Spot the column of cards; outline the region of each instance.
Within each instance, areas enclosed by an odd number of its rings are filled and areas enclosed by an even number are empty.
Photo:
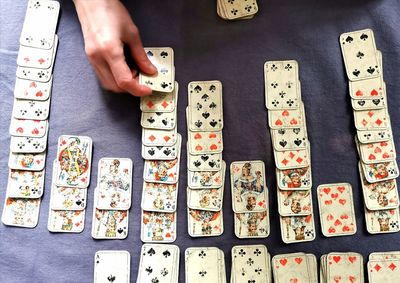
[[[30,0],[28,3],[24,22],[20,38],[20,46],[17,59],[17,68],[14,92],[14,102],[10,127],[9,131],[11,136],[10,147],[8,184],[2,218],[2,222],[6,225],[32,228],[37,225],[41,199],[44,189],[46,152],[48,132],[48,121],[50,106],[50,98],[52,83],[52,74],[59,38],[55,35],[60,7],[58,1],[36,1]]]
[[[304,105],[301,99],[301,89],[297,62],[293,60],[266,62],[264,66],[266,107],[268,111],[268,122],[270,129],[276,168],[277,188],[282,240],[286,243],[309,241],[315,239],[315,229],[312,205],[311,186],[312,188],[310,145],[307,136],[307,132]]]
[[[221,82],[217,81],[195,81],[188,84],[188,106],[186,109],[186,114],[188,130],[187,155],[188,177],[187,199],[188,211],[188,232],[190,236],[195,237],[218,236],[223,233],[223,217],[222,210],[226,165],[222,159],[223,143],[222,137],[223,121],[222,88]]]
[[[142,97],[140,106],[142,111],[141,124],[143,128],[142,137],[142,156],[145,160],[143,178],[143,188],[141,206],[142,210],[141,229],[141,240],[144,242],[171,242],[175,241],[177,234],[176,217],[180,160],[181,141],[181,137],[177,132],[178,83],[175,82],[173,90],[167,93],[155,92],[150,96]],[[170,50],[167,54],[172,54]]]
[[[53,163],[53,169],[52,182],[48,221],[47,227],[50,232],[78,233],[82,232],[84,228],[87,199],[87,191],[90,181],[92,154],[92,141],[90,137],[82,136],[75,136],[63,135],[59,137],[57,147],[57,156]]]
[[[94,200],[92,224],[92,229],[91,234],[94,239],[124,239],[128,236],[129,210],[131,206],[132,190],[132,160],[128,158],[100,158],[98,165],[98,169],[97,186],[94,192]]]
[[[357,132],[355,139],[357,150],[361,159],[358,166],[362,186],[365,208],[365,215],[367,231],[372,234],[396,232],[400,231],[399,200],[396,178],[400,175],[396,159],[396,153],[387,105],[386,85],[383,78],[382,53],[376,49],[373,31],[369,29],[363,30],[345,33],[340,36],[340,43],[349,83],[349,92],[354,115],[354,121]]]

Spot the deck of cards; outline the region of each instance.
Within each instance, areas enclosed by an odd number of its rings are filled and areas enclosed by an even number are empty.
[[[130,283],[130,271],[131,257],[129,251],[119,250],[100,250],[102,251],[97,251],[94,257],[94,283],[107,283],[111,282],[118,283]]]
[[[174,81],[174,86],[172,91],[164,93],[160,92],[153,92],[152,96],[141,97],[141,102],[140,106],[142,113],[141,117],[142,133],[142,156],[145,161],[144,165],[142,198],[141,205],[142,210],[141,227],[141,240],[146,243],[151,242],[169,243],[175,241],[177,234],[176,218],[177,212],[177,203],[180,160],[180,155],[182,139],[177,130],[178,83]],[[167,49],[168,56],[172,55],[172,49]]]
[[[320,266],[320,283],[341,282],[365,282],[364,277],[364,271],[363,258],[361,254],[352,252],[333,252],[326,255],[321,255]],[[375,281],[378,282],[386,282],[384,281]]]
[[[379,283],[383,282],[390,283],[395,283],[399,281],[400,275],[400,251],[393,251],[391,252],[374,252],[369,255],[369,260],[367,264],[368,274],[368,279],[369,283]]]
[[[270,230],[269,212],[268,189],[266,185],[265,174],[265,166],[263,161],[236,161],[231,163],[230,168],[231,183],[232,205],[234,216],[235,235],[239,238],[263,238],[268,237]]]
[[[346,70],[349,81],[349,92],[354,115],[354,121],[357,132],[355,139],[356,146],[360,157],[359,170],[363,191],[367,231],[372,234],[396,232],[400,231],[399,200],[396,178],[400,175],[396,159],[396,152],[388,110],[386,88],[383,76],[382,54],[376,47],[373,30],[366,29],[342,34],[339,39]]]
[[[188,232],[190,236],[197,237],[220,236],[223,232],[223,215],[222,210],[224,191],[224,185],[226,166],[222,158],[223,144],[222,134],[223,124],[223,112],[222,85],[220,81],[193,81],[188,84],[188,106],[186,109],[186,114],[188,133],[187,151],[188,185],[187,189],[188,223]]]
[[[17,59],[17,68],[14,92],[14,102],[9,132],[11,136],[9,163],[8,161],[9,173],[7,189],[2,217],[2,222],[6,225],[33,228],[37,225],[41,200],[44,190],[46,152],[48,132],[48,123],[53,69],[58,43],[58,38],[56,34],[60,5],[58,1],[36,1],[30,0],[28,3],[24,22],[20,38],[20,46]]]
[[[271,263],[273,274],[274,282],[291,282],[289,283],[301,282],[318,283],[318,271],[316,258],[313,254],[297,253],[291,253],[289,254],[283,254],[274,256]],[[340,281],[327,281],[330,282],[342,282]],[[354,282],[352,281],[342,281],[345,282]],[[354,281],[357,282],[363,282],[361,281]]]
[[[231,283],[246,283],[253,282],[272,283],[271,268],[271,257],[265,245],[243,245],[239,246],[233,246],[231,252],[232,263],[231,266]]]
[[[266,109],[268,109],[268,122],[270,129],[276,168],[278,203],[278,208],[280,216],[281,233],[282,239],[285,243],[312,241],[315,237],[315,228],[311,193],[312,181],[311,167],[310,144],[308,140],[304,105],[301,98],[301,88],[299,77],[298,63],[292,59],[283,61],[269,61],[265,63],[264,68]]]
[[[94,201],[91,236],[95,239],[125,239],[128,234],[129,212],[131,206],[132,192],[132,179],[133,169],[132,160],[128,158],[100,158],[98,165],[97,187],[94,191]]]
[[[225,20],[239,20],[252,19],[258,11],[258,7],[257,0],[217,0],[217,12],[218,16]]]
[[[93,144],[91,137],[81,136],[77,136],[63,135],[58,138],[57,149],[57,156],[53,163],[53,167],[51,191],[47,229],[51,232],[78,233],[83,232],[85,221],[85,216],[87,201],[87,192],[90,182],[92,151]]]

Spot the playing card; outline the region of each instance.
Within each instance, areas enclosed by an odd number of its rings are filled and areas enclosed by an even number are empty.
[[[128,234],[128,226],[129,210],[104,210],[98,209],[94,207],[93,211],[92,228],[91,234],[94,239],[125,239]]]
[[[25,18],[20,38],[20,44],[31,47],[47,49],[52,48],[55,43],[55,33],[57,25],[60,6],[59,2],[55,1],[51,1],[43,0],[44,1],[29,0],[27,8]]]
[[[293,169],[282,170],[276,169],[276,175],[278,188],[281,190],[309,190],[312,186],[312,175],[311,171],[312,171],[310,166],[306,167]]]
[[[369,259],[370,261],[379,260],[398,259],[400,259],[400,251],[389,251],[387,252],[374,252],[369,254]]]
[[[175,242],[177,233],[176,218],[176,212],[171,213],[157,212],[142,211],[141,236],[142,242]]]
[[[193,155],[201,155],[206,154],[221,153],[223,150],[223,144],[222,131],[216,132],[196,132],[188,131],[188,143],[189,153]]]
[[[371,78],[379,76],[380,72],[379,63],[376,52],[376,48],[373,31],[370,29],[361,30],[352,32],[344,33],[340,36],[340,44],[345,65],[347,75],[350,81],[354,81]]]
[[[45,136],[47,132],[48,126],[48,121],[46,120],[35,120],[21,119],[11,118],[11,120],[9,132],[11,136],[28,137],[35,137],[39,138]]]
[[[91,168],[92,146],[92,142],[91,138],[83,136],[75,136],[61,135],[58,140],[57,158],[58,162],[57,171],[55,182],[57,186],[87,188],[89,185]]]
[[[198,172],[188,171],[187,177],[188,175],[188,186],[192,189],[205,189],[220,188],[224,183],[224,177],[226,165],[224,161],[222,161],[222,169],[219,171],[196,171]]]
[[[128,251],[116,250],[103,250],[101,251],[97,251],[94,258],[94,283],[102,283],[106,282],[117,283],[130,283],[130,254]]]
[[[233,1],[225,0],[221,0],[220,2],[222,7],[224,11],[225,9],[224,18],[225,16],[228,20],[241,18],[256,14],[258,10],[258,8],[257,1],[255,0],[248,1],[244,0]]]
[[[311,165],[309,150],[309,142],[307,141],[308,145],[306,149],[293,150],[279,151],[274,151],[274,155],[275,163],[276,167],[280,170],[295,169],[307,167]]]
[[[145,160],[143,177],[144,181],[148,182],[152,182],[168,184],[173,184],[178,182],[179,178],[179,157],[173,160]]]
[[[298,109],[300,105],[301,97],[300,85],[298,71],[298,65],[297,61],[291,60],[284,61],[269,61],[264,64],[265,93],[266,104],[266,108],[270,110],[283,109]]]
[[[16,153],[40,153],[46,150],[47,142],[47,133],[42,137],[38,138],[30,137],[21,137],[11,136],[10,143],[10,151]]]
[[[9,169],[22,170],[37,171],[41,171],[44,169],[46,157],[46,152],[40,153],[16,153],[10,152],[8,164]]]
[[[299,128],[282,128],[275,130],[271,128],[271,137],[273,144],[274,149],[278,151],[305,149],[307,142],[307,130],[304,126]]]
[[[278,201],[278,208],[280,216],[295,216],[306,215],[311,214],[313,210],[312,207],[312,198],[310,190],[293,190],[295,191],[287,190],[281,190],[277,189]]]
[[[106,209],[115,210],[127,210],[131,207],[132,179],[132,160],[128,158],[100,158],[98,165],[98,177],[97,196],[95,200],[95,207],[102,210]]]
[[[78,211],[66,210],[52,210],[50,207],[47,227],[50,232],[54,232],[77,233],[81,233],[84,228],[85,214],[85,210]]]
[[[329,253],[327,256],[327,282],[364,282],[363,259],[361,254],[351,252],[345,253]]]
[[[265,176],[265,166],[263,161],[237,161],[231,163],[230,169],[231,175],[232,208],[235,213],[248,212],[255,212],[266,211],[268,204],[268,188],[266,187]]]
[[[357,137],[359,142],[362,143],[369,143],[374,142],[387,141],[392,138],[392,132],[390,122],[387,129],[375,130],[369,130],[357,131]]]
[[[400,277],[400,259],[387,259],[385,260],[377,260],[369,261],[367,266],[368,270],[368,280],[370,283],[389,282],[396,282]]]
[[[188,170],[193,171],[217,171],[221,170],[222,166],[222,153],[211,154],[193,155],[189,153],[189,151],[186,152],[188,152],[187,156],[187,166]]]
[[[171,130],[176,127],[176,116],[177,106],[173,111],[169,112],[142,112],[141,117],[141,126],[145,128],[154,129],[156,129]]]
[[[42,195],[44,190],[45,170],[35,172],[31,171],[19,170],[9,169],[9,172],[7,188],[7,193],[8,197],[13,198],[40,198]]]
[[[227,11],[225,11],[223,6],[222,5],[222,1],[224,0],[217,0],[217,13],[222,19],[229,20],[234,20],[232,21],[241,20],[252,19],[254,16],[254,14],[247,16],[239,17],[241,18],[228,19],[227,15],[226,17]]]
[[[327,184],[319,185],[317,189],[318,194],[319,214],[320,212],[321,227],[323,235],[327,237],[351,235],[355,234],[357,230],[353,199],[352,188],[350,184],[346,183],[338,183],[336,184]]]
[[[187,116],[187,120],[188,128],[192,131],[221,131],[223,128],[223,118],[222,109],[220,109],[215,106],[213,106],[212,101],[208,109],[204,108],[199,106],[200,105],[194,106],[189,106],[186,108]]]
[[[289,243],[300,242],[311,241],[315,239],[315,226],[314,221],[313,214],[310,214],[306,216],[289,216],[285,217],[280,215],[280,220],[281,234],[283,242],[288,244]]]
[[[400,231],[400,224],[399,226],[400,221],[399,208],[385,210],[381,210],[371,211],[365,208],[365,215],[366,225],[367,231],[371,234],[391,233]]]
[[[396,161],[391,161],[387,162],[370,164],[366,164],[361,161],[360,160],[360,165],[367,181],[367,182],[372,183],[381,182],[379,181],[384,181],[397,178],[399,175],[399,171],[398,166]]]
[[[268,267],[267,258],[267,248],[263,245],[247,245],[245,246],[233,246],[231,252],[232,261],[231,278],[231,282],[240,283],[256,282],[263,283],[268,283],[267,274],[271,272]]]
[[[87,196],[87,188],[62,187],[56,186],[53,182],[51,189],[50,206],[52,210],[82,210],[86,208]]]
[[[222,186],[221,188],[207,189],[193,189],[187,188],[187,206],[192,209],[196,209],[213,211],[217,211],[221,210],[223,203],[223,199],[224,187]]]
[[[355,123],[355,126],[358,131],[371,130],[378,130],[387,129],[390,124],[389,123],[387,109],[379,109],[375,110],[369,110],[353,111]]]
[[[356,142],[358,150],[360,154],[362,162],[367,164],[378,163],[395,160],[396,156],[396,150],[395,152],[394,142],[392,138],[387,141],[376,142],[372,143],[364,144],[359,143],[356,137]]]
[[[175,80],[174,86],[174,90],[170,92],[153,92],[153,94],[149,96],[142,96],[141,99],[140,108],[142,112],[171,112],[175,109],[178,102],[178,93],[179,85]]]
[[[224,229],[223,224],[223,217],[222,210],[218,211],[214,211],[198,210],[188,208],[188,232],[191,237],[201,237],[218,236],[222,234]]]
[[[31,228],[35,228],[38,222],[41,198],[30,199],[24,198],[11,198],[6,196],[1,220],[4,225]]]
[[[14,99],[13,110],[12,117],[19,119],[40,120],[44,120],[48,119],[50,106],[50,99],[42,101],[29,100],[21,99]]]
[[[174,245],[160,244],[145,244],[142,246],[140,260],[138,271],[137,283],[153,282],[166,283],[178,283],[179,269],[179,247]]]
[[[372,110],[386,108],[387,106],[386,92],[384,88],[383,94],[385,94],[381,97],[370,99],[351,99],[352,108],[357,111],[362,110]]]
[[[295,128],[304,127],[305,123],[303,122],[305,121],[304,116],[304,107],[303,103],[300,103],[300,107],[295,109],[289,109],[291,110],[286,109],[282,110],[269,110],[268,113],[268,121],[269,127],[272,129],[289,128]]]
[[[185,251],[185,283],[206,283],[210,282],[217,283],[222,283],[226,282],[225,273],[225,269],[224,256],[222,252],[217,248],[211,247],[198,247],[194,248],[187,248]]]
[[[176,144],[178,137],[177,132],[177,128],[175,125],[175,128],[171,130],[167,130],[151,129],[143,128],[142,131],[142,141],[143,145],[148,146],[172,146]]]
[[[378,76],[378,77],[355,81],[349,81],[349,92],[352,99],[357,100],[373,99],[382,98],[385,93],[384,85],[383,76]]]
[[[361,181],[363,192],[365,206],[370,210],[392,209],[399,207],[399,197],[398,193],[396,180],[394,179],[373,183],[368,183],[363,174],[362,168],[359,167]]]
[[[17,65],[19,66],[33,68],[47,69],[51,66],[53,59],[53,48],[57,47],[58,43],[58,37],[56,34],[54,40],[55,43],[51,49],[47,49],[28,47],[29,46],[20,45],[17,60]]]
[[[310,279],[312,278],[310,267],[308,264],[307,255],[300,253],[294,253],[290,254],[277,255],[272,258],[272,267],[274,280],[276,283],[285,282],[314,282]]]
[[[143,181],[143,187],[141,207],[144,210],[148,211],[169,212],[174,212],[177,207],[178,183],[173,184],[169,184],[155,183]]]
[[[14,97],[18,99],[22,99],[42,101],[48,100],[50,98],[52,86],[53,77],[51,76],[48,82],[39,82],[16,78],[15,80],[14,93]]]
[[[168,47],[159,47],[161,48],[153,47],[149,47],[144,49],[148,58],[157,69],[158,71],[157,75],[150,76],[143,73],[139,73],[139,84],[145,85],[149,87],[155,91],[166,92],[170,92],[174,90],[175,73],[174,62],[174,53],[172,48]]]
[[[234,213],[234,219],[235,235],[239,238],[264,238],[268,237],[270,232],[269,215],[268,210],[263,212],[254,212],[238,213]]]
[[[188,84],[188,105],[202,109],[208,110],[215,109],[220,109],[222,112],[222,83],[216,80],[214,81],[193,81]]]

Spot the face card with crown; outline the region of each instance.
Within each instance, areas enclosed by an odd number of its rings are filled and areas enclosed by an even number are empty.
[[[400,231],[400,215],[399,208],[384,210],[378,210],[372,211],[365,208],[365,213],[366,225],[367,231],[371,234],[375,234],[392,233]]]
[[[381,163],[367,164],[366,164],[361,161],[360,160],[360,165],[362,169],[363,174],[368,182],[371,183],[375,183],[388,180],[394,179],[398,177],[399,175],[399,171],[398,166],[396,161],[390,161]]]
[[[204,189],[219,188],[223,186],[225,170],[226,166],[224,161],[223,160],[223,165],[221,170],[217,171],[188,171],[188,186],[192,189]]]
[[[277,189],[278,201],[278,206],[279,214],[283,216],[295,216],[306,215],[311,214],[313,210],[312,205],[312,198],[310,190],[283,190]]]
[[[44,190],[45,170],[34,172],[36,171],[29,171],[21,170],[9,169],[9,174],[7,188],[7,195],[12,198],[40,198],[42,195]]]
[[[46,156],[46,152],[38,153],[16,153],[10,152],[9,161],[8,160],[8,165],[10,169],[21,170],[37,171],[41,171],[43,170],[45,166]]]
[[[315,239],[315,227],[313,214],[310,214],[306,216],[280,216],[280,221],[281,235],[283,242],[288,244],[293,243],[311,241]]]
[[[178,183],[172,184],[155,183],[143,181],[143,185],[142,196],[141,208],[147,211],[170,212],[174,212],[177,207]]]
[[[222,210],[218,211],[212,211],[200,210],[192,209],[188,208],[188,232],[191,237],[203,237],[218,236],[222,234],[224,229],[223,222],[223,217]]]
[[[92,229],[91,234],[94,239],[125,239],[128,235],[129,210],[103,210],[95,208],[93,210]]]
[[[76,233],[80,233],[84,230],[85,214],[85,210],[79,210],[81,211],[75,210],[76,211],[70,210],[52,210],[50,207],[49,211],[49,215],[47,227],[50,232]]]
[[[32,228],[36,227],[38,222],[41,198],[30,199],[24,198],[15,198],[5,197],[5,203],[4,201],[3,211],[1,219],[4,225],[21,227]]]
[[[299,168],[283,170],[276,169],[276,175],[278,188],[281,190],[309,190],[312,186],[312,171],[310,166],[307,167]]]
[[[177,233],[176,218],[176,212],[170,213],[158,212],[142,211],[141,234],[141,240],[146,243],[149,242],[175,242]]]
[[[238,213],[234,213],[234,219],[235,235],[239,238],[265,238],[269,236],[270,230],[269,211],[265,211],[263,212],[256,212]]]

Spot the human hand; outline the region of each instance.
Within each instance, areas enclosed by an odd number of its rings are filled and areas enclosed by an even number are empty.
[[[156,74],[157,70],[148,59],[144,50],[140,37],[138,29],[132,20],[128,12],[122,3],[118,0],[98,0],[94,1],[82,0],[74,0],[75,7],[81,24],[85,45],[85,51],[98,77],[103,88],[115,92],[128,92],[136,96],[150,95],[152,91],[149,87],[139,84],[138,79],[138,75],[140,71],[150,75]],[[140,70],[131,70],[128,66],[124,54],[124,44],[128,45],[132,57],[139,69]]]

